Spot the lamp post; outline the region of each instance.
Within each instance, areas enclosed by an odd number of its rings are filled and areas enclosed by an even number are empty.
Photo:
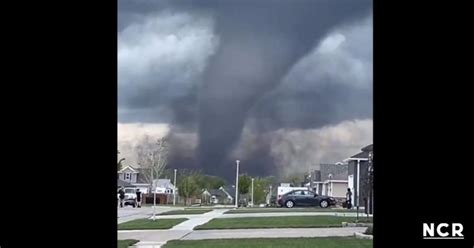
[[[239,165],[240,161],[238,160],[236,160],[236,176],[235,193],[235,208],[238,208],[238,189],[239,173]]]
[[[251,192],[252,205],[251,205],[253,208],[254,204],[254,178],[252,178],[251,181],[251,189],[252,191],[251,190],[252,194]]]
[[[359,218],[359,206],[360,198],[359,200],[360,194],[360,159],[358,159],[357,162],[357,195],[357,200],[356,204],[357,214],[356,219],[358,222]]]
[[[373,214],[373,153],[371,150],[368,155],[368,185],[369,189],[368,204],[368,209],[367,214]]]
[[[268,205],[271,206],[272,202],[271,203],[272,199],[272,186],[270,183],[269,190],[269,200]]]
[[[152,220],[155,221],[156,215],[156,188],[154,184],[154,154],[152,151],[151,156],[151,171],[152,169],[151,176],[151,181],[153,193],[153,213]]]
[[[174,180],[173,184],[174,182],[173,197],[173,206],[175,206],[176,202],[176,191],[177,187],[176,180],[177,169],[174,169]]]

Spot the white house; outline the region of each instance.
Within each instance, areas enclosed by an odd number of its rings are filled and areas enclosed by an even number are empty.
[[[339,163],[334,164],[320,164],[320,170],[313,171],[311,178],[313,181],[310,183],[308,183],[304,186],[311,187],[313,191],[320,195],[325,195],[340,198],[344,198],[346,194],[348,185],[348,169],[347,164]]]
[[[137,182],[137,178],[139,173],[137,169],[132,167],[133,166],[125,166],[127,167],[123,167],[120,171],[116,172],[118,173],[118,179],[119,179],[125,182],[131,183],[135,183]]]
[[[130,166],[126,166],[116,173],[118,173],[119,186],[127,185],[138,188],[141,192],[145,194],[149,193],[150,183],[148,183],[144,175],[144,170],[139,168],[135,168],[129,165]],[[177,188],[172,184],[170,179],[154,179],[153,182],[153,186],[157,193],[171,195],[175,190],[177,193]]]
[[[166,195],[174,194],[172,193],[176,190],[177,192],[177,189],[173,183],[172,184],[170,179],[155,179],[153,184],[157,191],[157,193],[168,194]]]

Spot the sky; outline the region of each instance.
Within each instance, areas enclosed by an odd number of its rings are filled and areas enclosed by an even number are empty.
[[[131,1],[119,0],[118,19],[118,144],[121,154],[127,158],[126,163],[136,166],[135,147],[167,135],[170,147],[168,168],[200,169],[205,173],[231,179],[234,174],[236,158],[240,160],[241,171],[256,176],[284,176],[319,168],[319,163],[335,163],[359,152],[360,148],[372,143],[372,93],[373,83],[372,60],[373,55],[372,2],[364,0],[300,0],[294,1],[272,0],[250,1],[215,0]]]

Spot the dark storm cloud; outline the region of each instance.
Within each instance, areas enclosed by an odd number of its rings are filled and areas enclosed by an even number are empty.
[[[192,129],[198,127],[197,160],[190,159],[193,163],[203,167],[205,172],[222,175],[229,174],[227,166],[233,166],[232,160],[226,159],[240,138],[243,127],[249,118],[257,123],[256,127],[264,132],[281,128],[315,128],[353,118],[371,117],[371,92],[367,88],[355,87],[336,83],[347,80],[316,75],[317,82],[291,75],[293,67],[336,26],[358,20],[370,14],[372,2],[364,0],[318,1],[217,1],[119,1],[119,33],[123,35],[128,32],[133,36],[130,26],[139,23],[143,23],[157,15],[161,17],[147,27],[166,30],[152,37],[152,42],[157,36],[163,45],[151,48],[160,49],[175,48],[166,44],[172,32],[166,32],[167,28],[178,30],[178,51],[188,52],[196,50],[193,55],[179,56],[163,63],[164,56],[159,55],[154,63],[164,69],[141,78],[145,83],[140,86],[119,82],[119,122],[167,122]],[[252,157],[261,164],[257,172],[267,171],[272,158],[261,154],[268,154],[269,146],[265,144],[258,148]],[[321,67],[318,60],[305,63]],[[190,16],[175,17],[176,13],[186,13]],[[187,49],[188,44],[194,44],[196,49]],[[182,75],[183,68],[188,71],[187,77]],[[138,71],[126,75],[143,75]],[[308,73],[303,69],[298,75]],[[295,80],[303,83],[295,85]],[[204,67],[196,69],[197,64]],[[189,30],[193,35],[186,35]],[[143,31],[142,27],[135,30]]]
[[[221,164],[239,139],[249,110],[265,93],[275,88],[281,81],[283,77],[300,58],[310,51],[314,44],[328,32],[331,27],[354,18],[359,18],[368,14],[370,7],[370,1],[300,1],[296,3],[287,1],[273,1],[271,5],[267,5],[262,1],[257,1],[258,4],[245,4],[237,3],[227,6],[216,17],[216,31],[220,38],[221,43],[216,53],[211,59],[204,78],[200,101],[199,126],[199,142],[198,151],[201,161],[216,165]],[[216,167],[209,167],[209,171],[216,171]],[[221,165],[222,173],[228,169]]]

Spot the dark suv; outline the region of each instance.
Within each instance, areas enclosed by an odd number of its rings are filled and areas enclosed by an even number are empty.
[[[294,190],[284,194],[278,201],[279,206],[284,206],[288,208],[291,208],[295,206],[320,206],[321,208],[325,208],[336,205],[336,201],[333,197],[325,196],[321,196],[315,193],[308,190]]]

